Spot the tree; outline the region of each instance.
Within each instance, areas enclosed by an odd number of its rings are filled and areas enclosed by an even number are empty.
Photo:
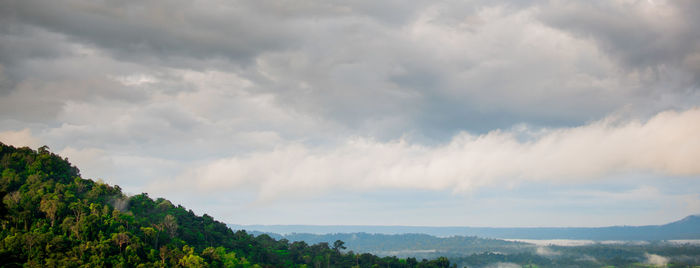
[[[46,214],[51,221],[51,226],[53,227],[55,223],[57,213],[60,208],[61,204],[59,200],[51,198],[46,198],[41,200],[40,206],[40,210]]]
[[[334,250],[339,253],[341,249],[345,249],[347,248],[343,245],[345,244],[344,242],[340,240],[336,240],[333,244],[333,250]]]
[[[27,260],[30,261],[31,261],[32,251],[33,246],[37,243],[39,238],[37,234],[32,233],[28,233],[23,237],[25,238],[26,246],[28,247]]]
[[[141,227],[140,230],[144,233],[145,237],[154,242],[154,244],[153,248],[158,248],[158,239],[157,234],[155,229],[151,227]]]
[[[38,148],[38,152],[41,154],[48,154],[49,152],[49,148],[50,150],[49,146],[45,145],[42,146]]]
[[[159,256],[161,260],[161,265],[165,265],[165,261],[168,256],[169,256],[170,252],[170,251],[167,246],[162,246],[159,250]]]
[[[123,246],[123,245],[128,244],[130,241],[129,235],[128,234],[124,232],[119,232],[121,233],[116,233],[112,235],[112,239],[118,246],[121,254]]]
[[[163,222],[162,221],[163,227],[170,236],[171,238],[175,237],[177,230],[178,226],[177,221],[174,216],[173,216],[169,214],[165,216]]]
[[[184,267],[205,267],[208,265],[207,264],[202,257],[198,256],[194,253],[194,249],[186,245],[184,246],[183,247],[183,251],[185,255],[179,260],[178,264]]]

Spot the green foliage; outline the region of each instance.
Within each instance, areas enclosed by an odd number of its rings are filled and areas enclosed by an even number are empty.
[[[449,267],[449,261],[443,258],[418,262],[414,258],[408,260],[342,251],[346,248],[341,240],[336,241],[331,249],[328,243],[309,245],[303,242],[290,242],[286,240],[276,240],[267,235],[254,236],[241,230],[234,232],[224,224],[215,220],[209,215],[198,216],[181,206],[174,206],[170,201],[160,198],[153,200],[145,193],[129,197],[122,193],[120,188],[80,177],[79,170],[64,159],[53,153],[45,146],[36,151],[28,148],[17,148],[0,143],[0,225],[0,267],[32,267],[276,267]]]

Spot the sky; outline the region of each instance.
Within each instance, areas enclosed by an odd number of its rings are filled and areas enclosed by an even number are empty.
[[[127,193],[163,197],[224,222],[236,224],[406,225],[421,226],[592,226],[664,224],[700,211],[700,56],[700,0],[507,1],[447,1],[183,0],[167,1],[0,0],[0,142],[35,148],[44,145],[77,165],[84,177],[119,185]]]

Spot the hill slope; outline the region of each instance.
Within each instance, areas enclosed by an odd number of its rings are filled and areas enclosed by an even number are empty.
[[[242,230],[234,232],[224,224],[207,215],[198,216],[193,212],[162,198],[152,199],[146,193],[127,197],[119,187],[81,178],[79,170],[64,159],[42,147],[37,151],[27,148],[17,148],[0,143],[0,224],[0,267],[76,267],[85,265],[95,267],[299,267],[315,266],[348,267],[354,266],[369,267],[376,265],[383,267],[449,267],[449,260],[442,258],[430,261],[389,257],[382,258],[369,254],[343,253],[343,241],[336,241],[332,247],[327,243],[312,245],[302,242],[291,243],[286,240],[276,240],[267,235],[253,236]]]

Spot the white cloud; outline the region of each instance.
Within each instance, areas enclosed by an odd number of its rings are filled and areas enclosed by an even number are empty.
[[[510,241],[515,241],[528,243],[537,245],[538,247],[535,253],[542,255],[541,253],[547,254],[548,252],[550,254],[555,252],[550,249],[546,246],[564,246],[568,247],[589,245],[593,244],[598,243],[598,241],[588,240],[580,240],[558,239],[544,240],[540,239],[534,240],[536,239],[504,239]],[[559,254],[558,252],[555,253]]]
[[[182,163],[176,161],[160,158],[146,156],[132,155],[121,155],[118,153],[110,152],[97,148],[87,148],[79,149],[69,146],[60,151],[59,154],[68,158],[70,162],[81,170],[82,177],[93,179],[101,179],[110,183],[118,185],[130,193],[140,192],[143,184],[149,183],[146,179],[163,179],[172,176],[176,173],[181,171]]]
[[[32,135],[30,128],[26,128],[21,130],[15,131],[10,130],[8,131],[0,132],[0,142],[9,145],[17,146],[18,147],[27,146],[35,149],[40,146],[40,140]]]
[[[647,263],[657,266],[665,266],[668,264],[669,260],[669,258],[662,256],[654,254],[645,253],[645,257],[647,258]]]
[[[62,156],[67,157],[72,164],[78,166],[81,170],[81,175],[87,178],[100,178],[107,174],[112,174],[117,167],[115,165],[108,153],[103,150],[95,148],[77,149],[69,146],[58,152]]]
[[[515,263],[511,263],[499,262],[500,263],[491,264],[485,267],[488,268],[520,268],[523,266]]]
[[[539,246],[536,250],[536,254],[546,257],[550,258],[555,257],[561,255],[561,252],[555,251],[548,247]]]
[[[346,189],[355,190],[380,188],[450,190],[462,193],[482,186],[533,181],[578,182],[607,178],[631,172],[647,172],[679,176],[700,174],[700,167],[694,161],[700,157],[700,124],[700,109],[696,108],[680,112],[670,111],[660,113],[645,122],[635,120],[622,121],[609,118],[578,127],[545,130],[525,141],[518,139],[519,131],[495,131],[479,136],[462,133],[454,137],[448,143],[432,147],[413,143],[405,139],[381,142],[368,138],[353,138],[336,147],[328,148],[313,147],[295,143],[279,147],[273,150],[217,160],[188,171],[183,178],[198,178],[195,187],[201,191],[229,190],[235,187],[246,186],[258,189],[262,199],[275,198],[278,194],[309,193],[331,189]],[[654,189],[640,189],[648,192]]]
[[[137,86],[154,83],[158,82],[157,78],[154,77],[149,75],[141,74],[135,74],[133,75],[121,76],[111,77],[115,80],[121,83],[126,86]]]

